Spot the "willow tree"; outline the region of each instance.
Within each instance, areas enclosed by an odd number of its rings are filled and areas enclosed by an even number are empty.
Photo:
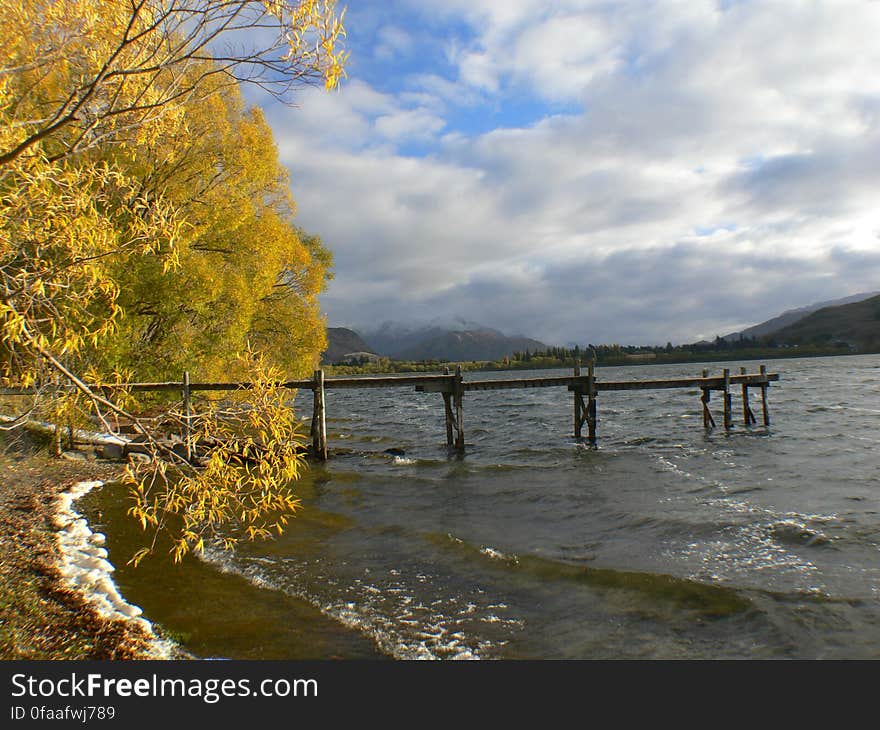
[[[0,370],[5,385],[25,386],[67,382],[110,429],[109,413],[129,415],[115,402],[92,387],[94,381],[113,379],[109,361],[97,356],[128,328],[121,291],[128,283],[120,272],[136,270],[165,284],[190,266],[197,241],[220,240],[221,220],[205,222],[195,214],[195,201],[174,190],[210,184],[209,168],[193,169],[193,181],[166,176],[165,184],[149,185],[151,173],[162,166],[149,152],[164,149],[165,160],[185,155],[188,127],[215,104],[234,105],[235,89],[241,83],[255,84],[284,101],[306,83],[336,88],[343,72],[342,22],[333,0],[9,0],[0,4]],[[220,524],[249,537],[263,533],[266,514],[295,508],[285,480],[297,470],[295,452],[271,446],[277,434],[293,435],[293,423],[284,422],[267,437],[265,464],[258,470],[238,470],[228,483],[237,486],[197,524],[175,534],[177,556]],[[165,516],[189,512],[179,494],[169,501],[168,463],[156,460],[149,474],[132,475],[140,519],[158,529],[167,526]],[[260,206],[254,197],[249,219],[230,226],[243,236],[244,226],[260,222],[305,241],[288,220],[293,203]],[[294,257],[273,262],[272,287],[285,285],[286,277],[303,275]],[[248,124],[265,136],[269,133],[257,113],[230,115],[236,134],[246,133]],[[247,358],[256,378],[277,375],[271,364],[251,349]],[[195,488],[211,489],[208,481],[179,460],[173,468]],[[246,495],[264,492],[279,498],[245,506]],[[266,158],[277,193],[282,187],[276,160]],[[158,451],[164,450],[149,430],[132,416],[132,421]],[[257,308],[262,316],[273,296],[269,293]],[[321,262],[324,250],[314,250],[314,261]],[[310,275],[324,276],[316,264]],[[252,165],[238,180],[255,173]],[[240,236],[239,252],[247,246]]]
[[[105,344],[104,356],[143,379],[191,370],[196,377],[215,379],[237,375],[235,354],[250,344],[260,349],[291,378],[311,373],[326,345],[325,328],[316,301],[328,275],[330,256],[318,237],[306,234],[293,224],[294,208],[286,169],[279,162],[272,134],[259,109],[245,109],[238,90],[233,87],[189,106],[180,135],[112,152],[116,165],[137,176],[145,195],[170,200],[188,224],[177,245],[178,266],[167,272],[157,258],[144,257],[117,267],[113,277],[121,286],[120,302],[126,314],[116,335]],[[187,140],[186,146],[175,143],[181,135]]]

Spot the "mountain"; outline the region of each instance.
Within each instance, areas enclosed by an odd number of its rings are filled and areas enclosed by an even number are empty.
[[[333,328],[327,327],[328,348],[322,355],[321,364],[329,364],[341,361],[345,355],[352,353],[373,353],[373,351],[357,332],[346,328]]]
[[[880,352],[880,296],[875,296],[868,299],[844,305],[827,307],[814,312],[792,324],[772,333],[772,338],[779,344],[798,345],[847,343],[854,351],[865,352]]]
[[[439,360],[454,361],[477,360],[496,360],[510,355],[517,351],[546,349],[546,345],[536,340],[520,336],[508,336],[499,331],[459,318],[448,321],[436,321],[420,326],[386,322],[373,332],[365,333],[364,338],[375,352],[399,360]]]
[[[405,360],[479,361],[484,360],[498,360],[511,355],[515,352],[529,350],[545,350],[547,346],[536,340],[520,336],[510,337],[493,330],[448,331],[431,335],[401,352],[399,358]]]
[[[871,292],[853,295],[839,299],[816,303],[803,307],[786,311],[780,315],[764,322],[748,328],[742,331],[727,335],[722,339],[729,340],[738,340],[742,338],[757,338],[771,334],[785,327],[792,325],[812,313],[824,308],[852,304],[877,296],[880,292]]]

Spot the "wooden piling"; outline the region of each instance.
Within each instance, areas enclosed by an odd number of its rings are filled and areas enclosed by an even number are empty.
[[[742,383],[742,393],[743,413],[744,425],[749,426],[756,423],[756,419],[750,407],[748,383]],[[742,366],[740,370],[741,375],[746,375],[747,371],[746,367]]]
[[[312,444],[313,456],[320,461],[327,461],[326,417],[325,404],[324,371],[320,369],[315,371],[314,376],[313,395]]]
[[[701,400],[702,404],[703,422],[704,428],[714,428],[716,424],[710,410],[709,405],[711,397],[711,390],[707,387],[701,387],[702,393]],[[704,379],[708,378],[709,372],[708,368],[701,371],[703,380]]]
[[[588,401],[586,417],[588,428],[588,441],[594,446],[597,442],[597,403],[596,398],[597,392],[595,384],[594,361],[590,361],[588,368],[588,381],[587,385],[588,393]]]
[[[573,389],[574,411],[574,437],[577,441],[582,438],[582,426],[583,422],[582,411],[582,394],[578,388]],[[580,365],[576,361],[573,372],[576,378],[580,376]]]
[[[456,437],[455,442],[455,447],[459,452],[463,452],[465,447],[463,424],[463,395],[464,391],[462,373],[460,365],[456,365],[455,374],[453,395],[455,414]]]
[[[763,423],[765,427],[769,427],[770,423],[767,398],[767,394],[768,382],[766,381],[761,383],[761,392],[763,415]],[[762,378],[766,378],[766,365],[760,365],[760,374]]]
[[[182,390],[184,426],[184,431],[183,436],[185,447],[185,452],[187,461],[191,461],[193,456],[192,451],[193,440],[192,435],[192,414],[191,391],[190,387],[191,383],[188,369],[183,375]]]
[[[448,391],[442,391],[444,406],[447,448],[452,449],[454,446],[454,417],[451,400],[453,394]],[[444,368],[444,375],[451,374],[448,366]]]
[[[730,393],[730,369],[723,369],[723,378],[724,418],[724,429],[729,430],[732,426],[732,397]]]

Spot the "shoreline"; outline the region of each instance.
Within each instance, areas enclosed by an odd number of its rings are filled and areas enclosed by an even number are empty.
[[[193,651],[165,633],[163,616],[144,618],[116,585],[100,526],[75,509],[76,501],[98,486],[118,480],[123,464],[98,460],[68,460],[52,457],[25,436],[15,440],[0,431],[0,660],[190,660],[202,658],[264,658],[237,653],[221,646]],[[299,598],[273,592],[272,598],[261,604],[263,612],[297,624],[288,640],[291,651],[274,658],[293,659],[358,658],[385,659],[372,640]],[[218,583],[239,579],[244,585],[236,590],[264,592],[244,576],[228,575],[215,564],[198,562],[209,574],[208,591],[217,600]],[[106,536],[111,544],[117,535]]]
[[[327,377],[344,377],[362,375],[391,376],[402,374],[439,374],[444,366],[452,368],[460,364],[464,372],[480,373],[549,370],[571,370],[574,364],[572,360],[547,362],[540,359],[534,361],[502,364],[495,361],[428,361],[424,362],[392,361],[398,366],[383,368],[367,366],[336,364],[321,364]],[[705,365],[711,368],[724,363],[780,360],[869,356],[879,353],[865,352],[798,352],[794,348],[771,354],[766,352],[754,353],[732,350],[714,353],[705,353],[692,357],[661,357],[646,359],[605,359],[595,364],[597,370],[604,368],[679,365]],[[581,361],[581,367],[585,367],[587,363]]]
[[[112,576],[115,566],[108,561],[108,553],[104,547],[105,535],[92,530],[87,519],[73,507],[79,499],[92,490],[103,488],[103,480],[77,481],[66,491],[60,493],[56,500],[55,525],[58,529],[57,542],[61,557],[60,574],[66,587],[79,594],[84,603],[88,606],[103,620],[119,621],[131,627],[133,633],[141,636],[144,644],[145,659],[172,659],[180,655],[181,649],[174,643],[157,635],[153,627],[153,623],[144,617],[142,609],[126,600],[120,592]]]
[[[123,604],[118,602],[116,614],[105,610],[89,588],[98,581],[108,588],[109,563],[102,565],[100,541],[73,507],[76,497],[85,493],[83,486],[117,477],[119,465],[89,461],[61,461],[19,446],[17,450],[5,443],[6,453],[0,453],[0,594],[0,658],[33,660],[130,659],[170,658],[170,645],[146,627],[145,620],[125,615]]]

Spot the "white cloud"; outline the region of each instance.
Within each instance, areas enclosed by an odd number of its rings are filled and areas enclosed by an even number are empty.
[[[413,11],[436,22],[466,23],[471,31],[445,41],[453,71],[406,73],[405,92],[379,92],[364,80],[352,79],[339,95],[305,94],[300,109],[270,114],[285,162],[291,167],[302,225],[321,234],[336,254],[336,278],[324,300],[333,323],[357,324],[423,310],[438,315],[455,314],[553,341],[665,341],[723,334],[793,306],[875,288],[880,268],[875,173],[880,164],[880,4],[849,2],[718,3],[714,2],[496,2],[488,0],[439,0],[413,4]],[[567,112],[477,134],[458,124],[455,115],[478,115],[478,99],[493,109],[524,100],[534,106],[547,99],[567,103]],[[388,53],[412,52],[411,35],[396,22],[377,34]],[[401,157],[400,147],[412,141],[435,144],[427,158]]]
[[[389,139],[400,142],[413,139],[425,139],[433,137],[443,129],[445,122],[441,117],[423,108],[415,109],[400,110],[378,117],[374,122],[375,129],[379,134]]]
[[[380,58],[385,59],[390,59],[400,54],[406,54],[413,50],[415,42],[411,35],[404,30],[394,25],[386,25],[379,29],[377,36],[377,41],[374,53]]]

